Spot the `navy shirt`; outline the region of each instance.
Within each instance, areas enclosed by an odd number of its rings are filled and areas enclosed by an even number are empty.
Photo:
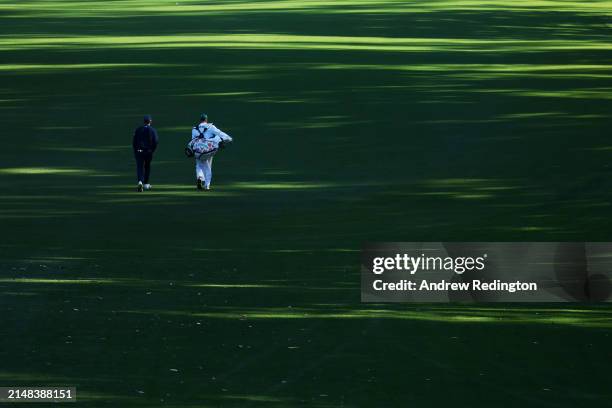
[[[133,148],[135,153],[141,151],[147,153],[153,153],[157,147],[159,141],[158,136],[156,130],[152,126],[148,125],[139,126],[135,131],[133,139]]]

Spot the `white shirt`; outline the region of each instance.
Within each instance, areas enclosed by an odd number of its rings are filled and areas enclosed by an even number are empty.
[[[234,140],[230,136],[222,131],[212,124],[203,122],[196,126],[201,130],[199,131],[196,128],[192,129],[192,140],[196,138],[200,137],[200,132],[202,133],[207,140],[212,139],[218,142],[225,141],[231,142]]]

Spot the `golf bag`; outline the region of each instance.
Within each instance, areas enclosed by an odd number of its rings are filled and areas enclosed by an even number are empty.
[[[194,157],[197,159],[206,158],[215,154],[217,150],[223,147],[223,141],[219,136],[206,137],[207,129],[200,131],[198,127],[194,127],[199,133],[200,135],[190,141],[185,149],[185,153],[187,157]]]
[[[195,157],[195,159],[204,159],[214,155],[219,150],[224,148],[226,144],[232,141],[230,137],[217,129],[211,123],[210,127],[206,128],[202,131],[199,127],[192,128],[200,134],[193,138],[187,145],[185,149],[185,155],[188,157]],[[206,136],[207,132],[212,136]],[[212,128],[211,132],[208,131]]]
[[[214,155],[219,148],[219,141],[212,139],[208,139],[200,137],[191,140],[187,145],[185,149],[185,153],[187,157],[194,157],[198,159],[204,158],[208,156]]]

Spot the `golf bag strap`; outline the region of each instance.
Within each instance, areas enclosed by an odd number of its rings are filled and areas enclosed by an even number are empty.
[[[201,138],[205,138],[205,134],[208,129],[209,128],[204,128],[206,129],[202,132],[199,127],[200,126],[195,126],[194,129],[199,133],[199,137]]]

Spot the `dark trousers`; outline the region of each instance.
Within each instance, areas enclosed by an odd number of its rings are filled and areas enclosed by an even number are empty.
[[[138,181],[148,185],[149,182],[150,173],[151,167],[151,163],[153,156],[153,154],[149,152],[135,152],[135,156],[137,168],[137,173]]]

